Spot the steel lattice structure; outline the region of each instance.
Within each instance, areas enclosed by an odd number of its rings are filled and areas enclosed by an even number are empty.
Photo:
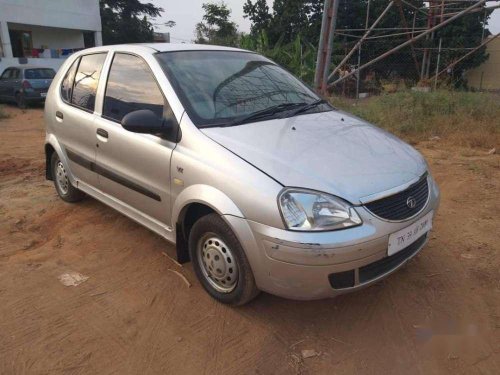
[[[443,69],[439,66],[442,48],[441,39],[439,43],[435,72],[431,72],[431,52],[433,48],[424,47],[421,61],[417,58],[415,42],[424,39],[433,39],[436,31],[465,15],[477,12],[485,12],[500,7],[498,4],[489,7],[485,4],[495,0],[429,0],[424,7],[418,7],[406,0],[389,0],[385,9],[380,13],[372,24],[369,23],[371,0],[367,0],[367,12],[365,28],[336,30],[337,17],[340,0],[325,0],[321,32],[318,50],[315,78],[315,89],[322,94],[326,94],[328,89],[353,76],[357,75],[357,85],[356,96],[359,96],[360,71],[382,60],[406,47],[410,47],[413,61],[421,79],[429,79],[433,73],[435,85],[439,76],[463,60],[500,35],[497,34],[490,38],[484,39],[484,22],[483,26],[483,37],[481,43],[474,48],[462,48],[467,51],[463,56],[453,62]],[[361,50],[364,43],[369,40],[394,37],[401,36],[406,37],[406,41],[388,50],[367,62],[361,64]],[[341,62],[329,73],[329,68],[332,56],[333,42],[336,35],[358,39],[353,48],[346,53]],[[398,7],[403,27],[393,28],[376,28],[392,7]],[[356,52],[358,53],[358,63],[355,69],[339,76],[338,73]],[[426,27],[416,27],[416,17],[426,17]],[[413,20],[405,19],[404,7],[411,8],[413,15]],[[362,31],[362,35],[357,34]]]

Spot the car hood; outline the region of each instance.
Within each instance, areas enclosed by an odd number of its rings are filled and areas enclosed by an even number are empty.
[[[201,129],[204,134],[261,170],[285,186],[308,188],[336,195],[354,204],[360,203],[364,197],[391,189],[409,182],[426,172],[426,163],[420,154],[412,147],[390,134],[351,115],[338,111],[329,111],[282,119],[278,119],[224,128],[211,128]]]

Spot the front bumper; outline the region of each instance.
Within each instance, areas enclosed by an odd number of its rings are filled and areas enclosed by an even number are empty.
[[[431,211],[436,212],[439,205],[439,189],[430,177],[430,195],[426,207],[415,217],[405,222],[391,222],[382,220],[376,217],[363,207],[355,208],[363,221],[362,226],[331,232],[295,232],[267,226],[262,224],[236,217],[226,217],[241,242],[249,260],[259,289],[280,296],[293,299],[318,299],[331,297],[363,288],[376,282],[387,276],[401,267],[424,247],[428,240],[428,234],[391,257],[387,256],[389,235],[410,225]]]

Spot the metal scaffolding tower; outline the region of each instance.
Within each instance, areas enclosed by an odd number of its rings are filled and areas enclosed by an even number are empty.
[[[488,10],[500,8],[499,3],[486,8],[486,4],[495,0],[430,0],[422,7],[418,7],[407,0],[389,0],[386,7],[379,15],[374,15],[375,19],[370,25],[370,10],[371,0],[367,0],[367,12],[365,28],[336,30],[336,24],[340,0],[325,0],[320,39],[318,49],[317,62],[315,74],[315,89],[322,94],[326,94],[327,90],[353,76],[357,76],[356,89],[356,96],[359,97],[359,90],[360,74],[362,70],[382,60],[408,46],[411,48],[411,56],[413,60],[421,81],[430,79],[431,73],[431,56],[435,48],[429,47],[429,42],[424,45],[421,63],[417,58],[415,42],[425,38],[428,42],[434,39],[436,31],[465,15],[478,12],[484,12],[485,18]],[[406,41],[361,64],[361,49],[363,44],[369,40],[395,37],[404,36]],[[440,38],[438,43],[434,81],[434,87],[436,87],[438,78],[444,72],[475,52],[495,38],[500,34],[484,40],[484,23],[483,21],[483,37],[480,45],[472,48],[463,48],[467,52],[444,69],[440,70],[441,53],[443,49],[443,42]],[[343,59],[330,71],[334,35],[357,39],[352,48],[345,54]],[[402,27],[388,28],[376,28],[394,5],[398,7]],[[356,51],[358,52],[358,62],[355,68],[339,74]],[[410,27],[403,8],[411,9],[414,18]],[[423,16],[426,18],[426,27],[416,27],[416,19]],[[360,36],[359,32],[364,32]]]

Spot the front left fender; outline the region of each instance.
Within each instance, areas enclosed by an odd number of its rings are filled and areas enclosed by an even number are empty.
[[[226,195],[221,191],[211,186],[202,184],[195,184],[184,189],[175,199],[172,209],[172,222],[176,223],[178,220],[184,207],[185,207],[192,203],[198,203],[206,205],[213,209],[216,212],[221,215],[230,215],[243,218],[244,216],[234,202]]]

